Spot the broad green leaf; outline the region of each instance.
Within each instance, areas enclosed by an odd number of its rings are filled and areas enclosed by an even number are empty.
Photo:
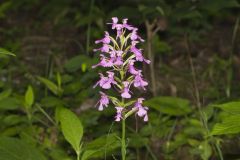
[[[73,148],[76,152],[76,153],[80,151],[80,145],[83,134],[83,127],[80,120],[79,119],[73,112],[68,109],[64,108],[62,108],[59,110],[58,117],[61,125],[61,129],[66,140],[71,144]]]
[[[9,55],[14,56],[16,55],[11,52],[6,50],[7,49],[0,48],[0,54]]]
[[[95,62],[96,60],[89,57],[85,55],[79,55],[77,56],[76,56],[67,61],[64,66],[66,70],[70,72],[74,72],[80,69],[84,72],[87,71],[85,70],[89,68],[94,64],[98,62]]]
[[[58,95],[62,93],[64,91],[61,89],[55,84],[51,81],[45,78],[41,77],[37,77],[39,80],[40,81],[46,85],[46,87],[56,95]]]
[[[62,79],[60,74],[61,73],[57,72],[56,76],[58,87],[60,88],[62,83]]]
[[[240,6],[237,0],[221,0],[213,1],[215,0],[210,1],[208,0],[204,0],[199,4],[200,8],[204,9],[210,12],[211,13],[216,13],[223,9],[230,8],[238,8]]]
[[[100,151],[100,152],[103,150],[100,149],[96,150],[98,149],[94,150],[86,150],[83,154],[81,158],[81,160],[87,160],[92,157],[95,155],[93,154],[95,154]]]
[[[27,108],[30,108],[32,105],[34,101],[34,95],[32,87],[29,85],[27,90],[25,94],[25,103]]]
[[[2,121],[4,125],[10,126],[22,123],[27,122],[27,117],[25,116],[23,116],[11,114],[12,115],[9,115],[5,116],[3,120]]]
[[[118,144],[119,139],[118,139],[116,134],[108,134],[110,135],[105,135],[98,138],[87,144],[86,145],[84,149],[90,150],[91,149],[96,149],[103,148],[112,147],[113,144]]]
[[[170,115],[178,116],[185,115],[191,112],[191,110],[190,105],[188,100],[180,98],[174,97],[155,97],[145,102],[145,105],[155,109],[159,111],[160,112]]]
[[[3,98],[4,99],[8,97],[9,97],[12,92],[12,90],[10,89],[6,89],[8,90],[4,90],[4,91],[0,93],[0,102]]]
[[[6,97],[8,98],[5,98],[1,100],[0,101],[0,110],[12,110],[16,109],[20,106],[20,102],[15,98],[11,97]]]
[[[221,109],[226,112],[233,114],[240,114],[240,101],[232,101],[234,102],[223,103],[225,104],[213,105],[213,106]]]
[[[114,150],[120,147],[120,143],[119,139],[118,139],[116,134],[108,134],[110,135],[105,135],[96,139],[89,143],[85,145],[84,152],[82,158],[85,160],[89,159],[90,158],[97,158],[104,157],[106,153],[106,156],[111,154]]]
[[[215,124],[211,132],[212,135],[218,135],[229,134],[233,134],[240,133],[240,116],[236,116],[237,115],[233,116],[230,116],[224,119],[222,123],[219,123]]]
[[[21,140],[16,138],[4,137],[0,137],[0,160],[46,160],[46,159],[42,153],[38,150],[32,146]]]
[[[23,129],[24,128],[20,127],[22,125],[16,125],[14,126],[10,126],[12,127],[8,126],[10,127],[4,129],[4,130],[0,132],[0,137],[2,137],[5,136],[3,137],[10,136],[15,136],[19,134]]]
[[[209,160],[209,159],[212,154],[212,148],[208,142],[209,141],[203,141],[199,146],[198,148],[200,149],[201,153],[202,160]]]

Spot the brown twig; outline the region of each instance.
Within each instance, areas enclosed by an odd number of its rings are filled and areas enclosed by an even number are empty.
[[[154,96],[158,95],[157,94],[156,79],[154,68],[154,56],[152,52],[152,39],[155,34],[156,36],[156,33],[161,29],[158,27],[155,29],[154,29],[157,23],[157,22],[156,18],[150,25],[150,23],[147,19],[145,22],[145,24],[147,32],[147,53],[148,57],[150,60],[151,61],[150,66],[150,73],[151,83],[151,87],[153,95]]]

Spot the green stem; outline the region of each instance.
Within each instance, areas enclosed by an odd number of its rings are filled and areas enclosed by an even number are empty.
[[[86,40],[87,38],[86,43],[87,41],[86,46],[86,53],[89,54],[90,39],[91,30],[91,26],[92,20],[91,20],[88,22],[87,31],[87,36]],[[91,0],[90,5],[89,15],[88,15],[91,19],[92,14],[92,12],[94,5],[94,0]]]
[[[220,160],[224,160],[221,149],[220,148],[219,144],[215,144],[219,155]]]
[[[122,135],[121,142],[121,146],[122,160],[126,160],[126,141],[125,138],[126,140],[125,135],[125,128],[126,130],[125,123],[125,118],[123,118],[122,121]]]
[[[77,156],[77,160],[80,160],[80,151],[76,151]]]
[[[31,127],[32,127],[32,114],[31,113],[28,109],[26,110],[27,114],[28,122]]]
[[[48,120],[56,126],[57,126],[57,125],[47,112],[38,104],[36,104],[36,107],[45,115]]]

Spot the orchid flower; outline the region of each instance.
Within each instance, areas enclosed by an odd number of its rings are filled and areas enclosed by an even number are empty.
[[[100,91],[101,97],[99,102],[100,104],[98,109],[101,111],[108,105],[110,101],[115,105],[117,110],[117,114],[115,118],[116,121],[120,121],[124,117],[121,112],[124,108],[126,114],[132,110],[127,108],[122,104],[127,102],[123,101],[124,99],[128,100],[130,99],[135,95],[131,91],[132,86],[141,89],[146,90],[148,83],[143,77],[142,70],[136,69],[135,65],[136,61],[137,63],[144,62],[148,64],[151,62],[143,57],[143,50],[137,47],[138,43],[145,41],[138,35],[138,28],[128,24],[128,19],[126,18],[122,20],[122,24],[117,17],[112,17],[112,23],[107,23],[112,25],[112,29],[116,31],[116,36],[110,36],[109,32],[105,31],[104,38],[95,41],[96,44],[102,44],[102,47],[93,50],[96,52],[101,52],[100,57],[100,62],[97,64],[92,66],[92,68],[100,67],[111,68],[111,71],[107,71],[107,76],[104,76],[104,74],[100,73],[100,80],[93,87],[99,86],[106,90],[113,89],[118,91],[122,99],[120,100],[115,100],[119,98],[109,96],[110,98],[104,93]],[[136,110],[136,114],[140,117],[144,117],[144,121],[148,120],[147,112],[148,110],[147,108],[142,106],[143,98],[138,98],[134,106],[126,106]]]
[[[109,99],[107,95],[105,93],[101,92],[100,91],[101,97],[101,99],[99,101],[99,105],[98,110],[101,111],[105,108],[103,107],[107,107],[109,103]]]
[[[134,87],[146,90],[148,83],[143,77],[142,70],[135,67],[135,62],[140,64],[144,62],[149,65],[150,61],[146,59],[143,54],[143,50],[138,47],[139,42],[144,42],[144,40],[139,36],[138,32],[138,28],[128,24],[128,19],[126,18],[122,20],[122,24],[117,17],[112,17],[112,23],[108,23],[115,32],[114,36],[111,36],[106,30],[104,37],[94,43],[103,45],[98,49],[94,49],[94,52],[100,52],[100,62],[91,68],[101,67],[110,68],[106,73],[99,73],[100,78],[94,86],[94,88],[98,86],[102,87],[106,92],[111,89],[117,92],[117,97],[109,96],[101,91],[100,93],[101,97],[99,101],[99,105],[98,110],[100,111],[104,110],[111,101],[115,107],[116,111],[115,120],[117,122],[122,121],[122,136],[121,140],[122,152],[122,160],[126,160],[126,151],[125,128],[125,120],[134,113],[145,121],[148,121],[148,107],[144,106],[143,105],[144,98],[138,98],[135,100],[132,99],[137,95],[131,91]]]

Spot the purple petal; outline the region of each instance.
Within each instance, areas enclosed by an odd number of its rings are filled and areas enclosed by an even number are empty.
[[[122,117],[122,113],[123,107],[115,107],[115,108],[117,111],[117,115],[115,117],[115,121],[120,121]]]
[[[100,102],[100,104],[98,108],[99,111],[103,111],[103,106]]]
[[[118,21],[118,18],[117,17],[113,17],[112,20],[115,25]]]
[[[120,95],[124,98],[128,98],[126,99],[131,98],[131,96],[128,92],[124,92]]]
[[[147,114],[147,111],[142,107],[140,107],[137,113],[139,117],[142,117]]]
[[[108,81],[101,86],[103,89],[110,89],[111,87],[111,83]]]
[[[144,117],[144,121],[147,122],[148,121],[148,117],[147,113]]]

